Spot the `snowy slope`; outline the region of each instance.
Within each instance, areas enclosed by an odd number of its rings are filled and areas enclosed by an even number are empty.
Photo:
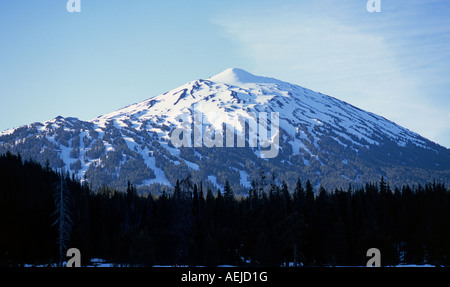
[[[280,114],[281,128],[294,138],[293,145],[296,145],[296,139],[304,139],[314,142],[323,134],[322,130],[332,130],[336,135],[336,139],[340,136],[356,146],[368,146],[374,144],[378,145],[387,137],[403,147],[409,141],[421,147],[427,148],[427,140],[419,135],[399,126],[392,122],[374,114],[364,111],[337,99],[294,85],[274,79],[256,76],[239,69],[228,69],[223,72],[206,80],[198,80],[187,84],[166,93],[97,118],[93,122],[102,126],[111,119],[115,119],[120,125],[124,126],[124,121],[130,121],[140,127],[143,121],[149,120],[156,123],[163,118],[166,123],[177,125],[177,116],[192,109],[195,104],[202,103],[208,114],[227,113],[232,119],[234,114],[248,117],[248,111],[265,112],[276,112]],[[312,135],[312,139],[308,139],[308,135]],[[318,131],[314,131],[317,126]]]
[[[408,179],[414,180],[415,169],[427,170],[438,169],[432,173],[439,178],[449,179],[450,161],[450,151],[382,117],[360,109],[338,99],[292,84],[272,78],[257,76],[240,69],[233,68],[224,71],[210,78],[193,81],[165,93],[86,122],[73,118],[58,118],[42,123],[38,123],[0,133],[0,152],[11,150],[44,162],[48,159],[53,167],[66,169],[97,184],[113,183],[117,186],[123,186],[128,178],[141,186],[151,185],[156,183],[171,186],[180,177],[190,172],[198,180],[208,182],[215,187],[223,186],[226,177],[231,178],[235,186],[248,188],[257,170],[276,171],[282,180],[293,181],[299,176],[313,180],[316,186],[338,181],[342,185],[387,175],[398,167],[408,167],[410,173],[405,173]],[[193,148],[176,148],[170,141],[173,130],[194,122],[194,112],[201,106],[203,113],[203,133],[210,124],[217,129],[222,127],[222,123],[240,132],[247,127],[239,124],[238,118],[249,120],[254,114],[269,113],[279,113],[280,138],[279,151],[276,158],[263,160],[258,155],[259,146],[255,148],[209,148],[204,146]]]

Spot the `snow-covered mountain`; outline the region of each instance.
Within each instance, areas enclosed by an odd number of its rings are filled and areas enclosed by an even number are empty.
[[[24,159],[31,158],[54,168],[63,168],[98,187],[106,184],[123,188],[128,180],[142,188],[156,184],[172,186],[176,181],[190,173],[194,179],[221,188],[227,178],[236,190],[248,188],[252,179],[260,179],[260,171],[274,173],[277,179],[293,184],[299,176],[302,180],[310,179],[316,187],[322,185],[328,188],[347,187],[349,183],[358,184],[376,180],[383,174],[391,184],[416,183],[434,179],[446,183],[450,181],[450,150],[428,140],[421,136],[382,117],[355,107],[338,99],[292,84],[271,78],[256,76],[240,69],[228,69],[208,79],[199,79],[162,94],[89,121],[60,117],[41,123],[36,123],[0,133],[0,153],[8,151],[21,154]],[[251,121],[258,115],[267,115],[268,138],[278,150],[274,158],[263,158],[260,151],[267,147],[259,143],[254,145],[249,140],[255,128]],[[199,126],[195,116],[201,106],[201,135],[213,130],[216,136],[222,131],[223,147],[217,145],[212,147],[196,142]],[[244,148],[235,141],[225,145],[227,134],[225,127],[236,133],[246,131],[246,143]],[[190,146],[179,147],[173,144],[172,135],[176,129],[189,130],[187,142]],[[274,114],[278,115],[277,129],[269,128]]]

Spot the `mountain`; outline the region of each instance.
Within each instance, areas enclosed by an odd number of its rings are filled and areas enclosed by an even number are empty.
[[[329,189],[359,185],[378,180],[383,175],[391,185],[414,184],[436,180],[448,185],[450,181],[450,150],[431,141],[378,115],[363,110],[335,98],[292,84],[272,78],[257,76],[240,69],[232,68],[207,79],[195,80],[170,91],[86,122],[72,117],[59,117],[45,122],[32,124],[0,133],[0,154],[9,151],[57,169],[63,168],[96,187],[107,185],[118,188],[125,188],[128,180],[144,191],[158,190],[159,185],[173,187],[176,181],[190,174],[194,180],[222,189],[227,178],[235,191],[244,192],[250,187],[252,179],[272,181],[271,173],[280,181],[284,180],[292,186],[299,177],[304,183],[308,178],[317,189],[321,185]]]

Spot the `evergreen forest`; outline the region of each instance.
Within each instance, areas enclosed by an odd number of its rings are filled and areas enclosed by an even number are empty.
[[[310,181],[302,182],[299,178],[293,187],[278,181],[274,175],[261,171],[259,178],[255,178],[246,195],[235,194],[227,181],[223,190],[213,190],[187,176],[179,179],[173,189],[163,190],[158,194],[141,194],[136,187],[128,182],[126,190],[117,190],[107,186],[93,189],[87,181],[81,181],[69,173],[52,169],[8,152],[0,156],[0,266],[49,265],[61,263],[61,246],[79,248],[83,265],[89,265],[92,258],[99,258],[120,266],[216,266],[221,265],[250,266],[365,266],[367,261],[366,250],[377,247],[381,252],[381,265],[413,264],[450,265],[450,191],[442,183],[432,182],[392,187],[383,176],[378,182],[367,182],[364,187],[328,190],[322,187],[315,191]]]

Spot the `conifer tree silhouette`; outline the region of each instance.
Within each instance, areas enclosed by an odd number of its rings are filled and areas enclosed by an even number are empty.
[[[54,198],[56,209],[53,214],[56,218],[52,226],[57,226],[58,230],[58,236],[57,241],[59,249],[59,266],[62,267],[64,257],[66,253],[67,247],[68,242],[69,242],[73,224],[71,212],[70,190],[68,188],[65,182],[64,172],[62,169],[60,176],[60,180],[55,189]]]

